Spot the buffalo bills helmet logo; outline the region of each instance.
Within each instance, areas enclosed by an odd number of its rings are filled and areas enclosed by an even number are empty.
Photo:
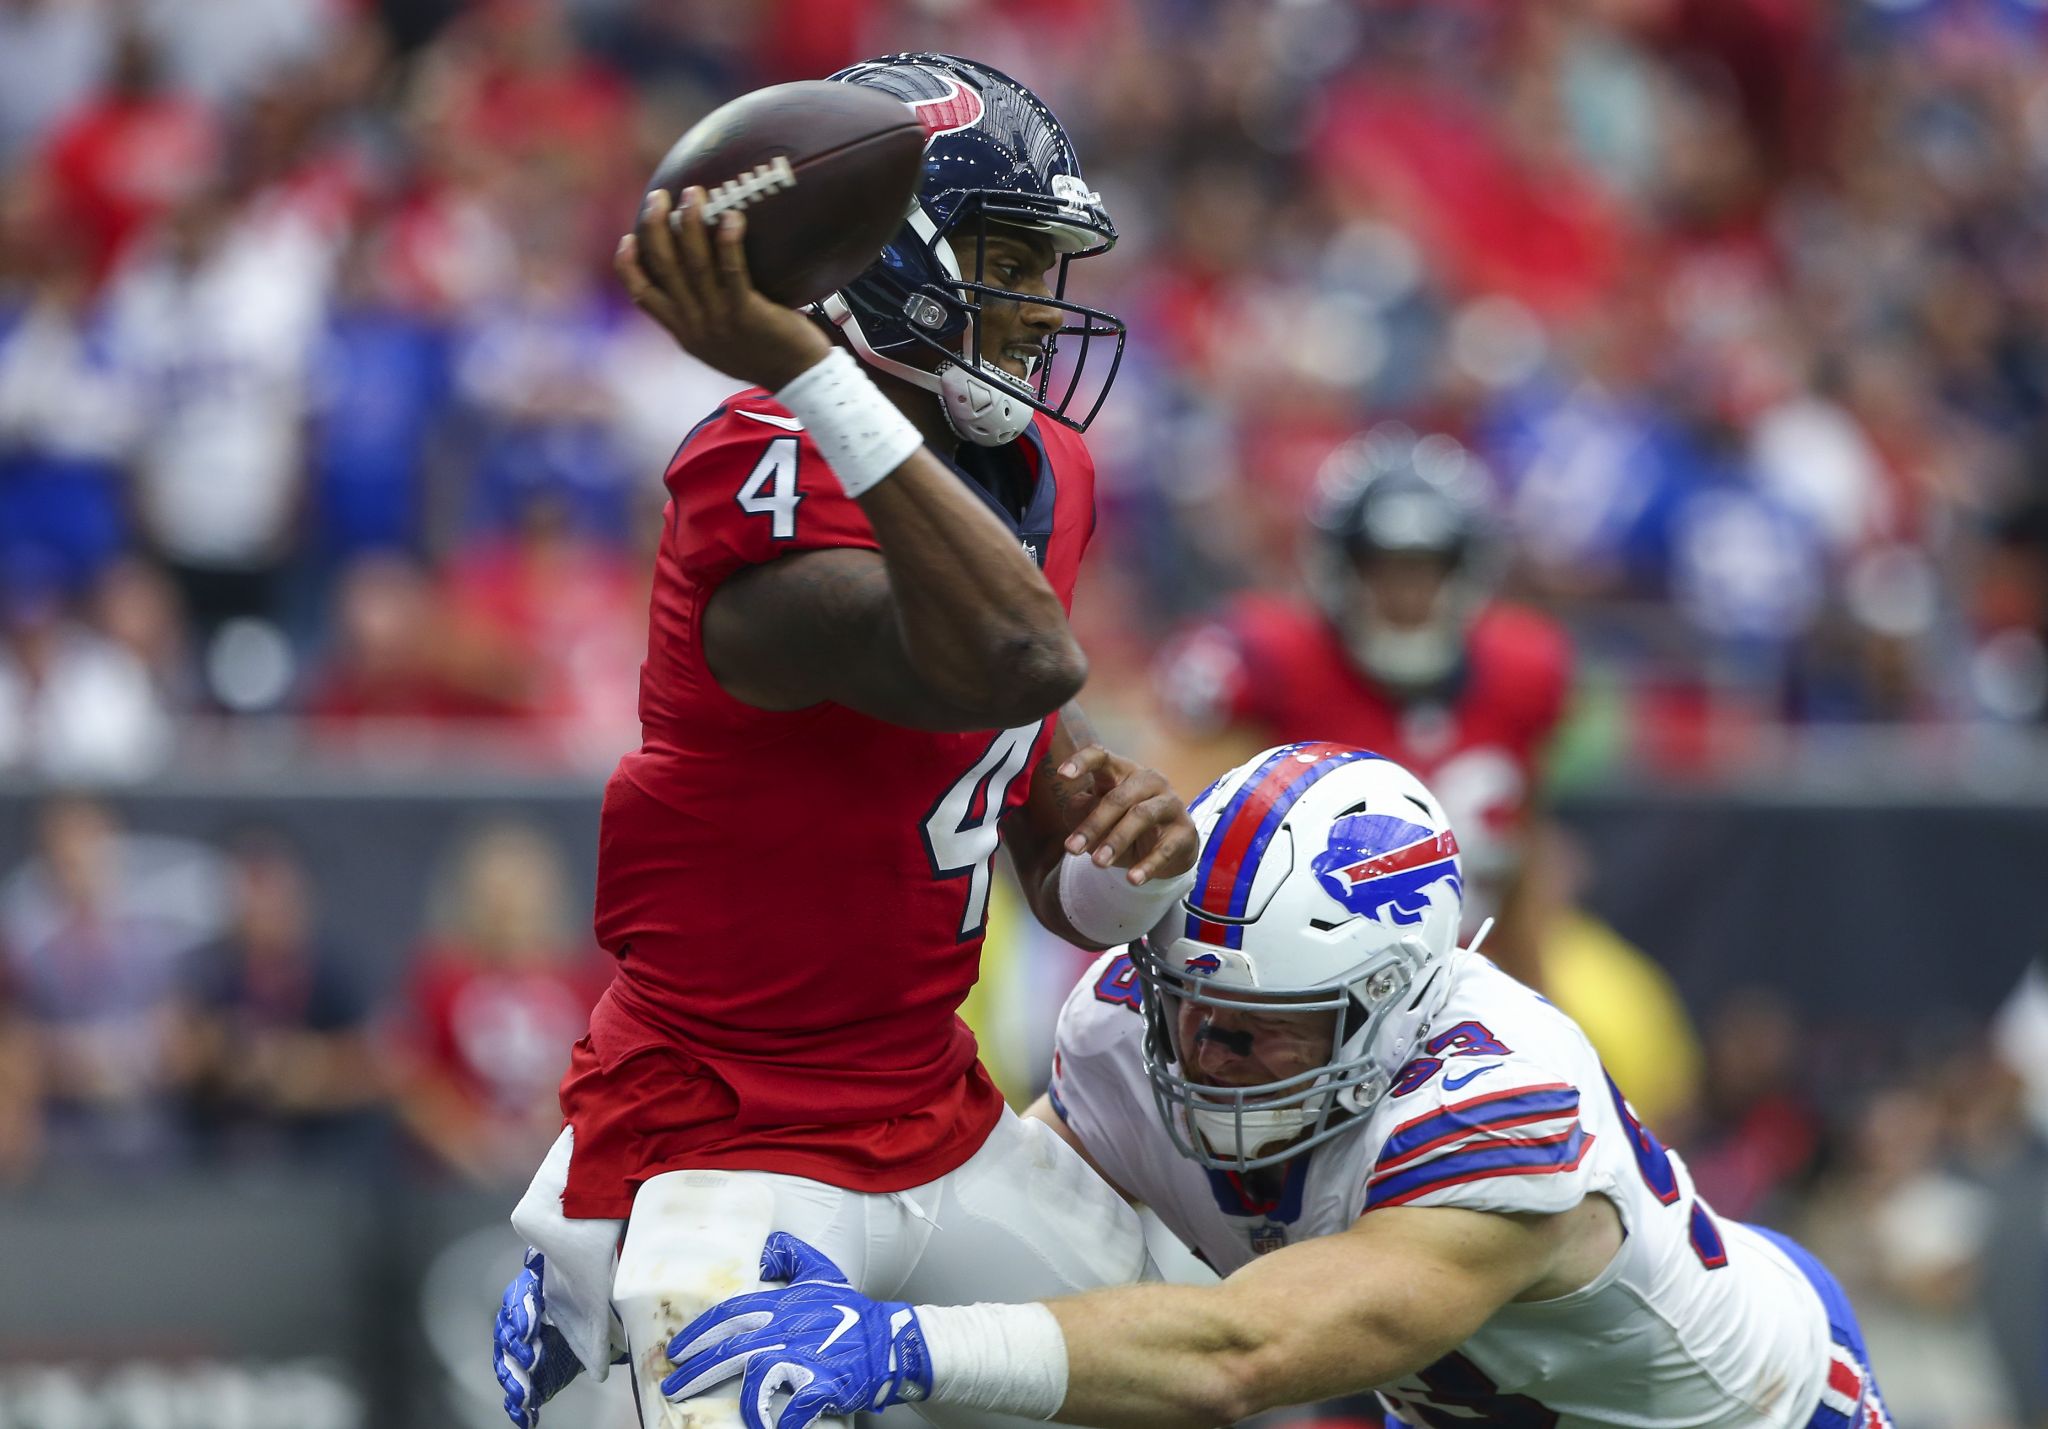
[[[1336,820],[1327,849],[1313,860],[1313,870],[1320,886],[1348,910],[1372,919],[1404,926],[1420,922],[1430,905],[1429,889],[1441,880],[1449,879],[1454,896],[1463,892],[1456,863],[1457,842],[1449,829],[1440,832],[1389,815],[1351,815]]]
[[[1207,976],[1215,974],[1221,967],[1221,959],[1215,953],[1204,953],[1185,960],[1184,971],[1199,976]]]

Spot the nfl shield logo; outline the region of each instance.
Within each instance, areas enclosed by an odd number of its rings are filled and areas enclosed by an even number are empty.
[[[1249,1229],[1250,1245],[1255,1255],[1264,1255],[1284,1247],[1288,1242],[1288,1234],[1284,1226],[1268,1222]]]

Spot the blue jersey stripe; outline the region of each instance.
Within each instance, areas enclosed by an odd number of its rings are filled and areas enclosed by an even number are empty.
[[[1396,1199],[1410,1199],[1449,1184],[1496,1175],[1553,1173],[1576,1164],[1590,1139],[1576,1122],[1566,1136],[1542,1143],[1488,1141],[1405,1169],[1375,1181],[1369,1186],[1368,1205],[1381,1205]]]
[[[1398,1129],[1381,1148],[1377,1163],[1384,1165],[1420,1151],[1434,1142],[1486,1129],[1525,1122],[1576,1115],[1580,1102],[1579,1092],[1573,1087],[1504,1092],[1462,1105],[1444,1108]]]

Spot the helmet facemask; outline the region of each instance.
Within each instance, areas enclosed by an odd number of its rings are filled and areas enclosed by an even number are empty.
[[[885,262],[870,270],[863,280],[899,303],[900,328],[911,338],[886,355],[870,344],[858,307],[841,292],[821,304],[824,315],[844,331],[856,352],[866,361],[936,395],[956,435],[976,445],[995,446],[1017,439],[1037,413],[1084,432],[1099,410],[1120,366],[1126,334],[1124,321],[1105,311],[1065,298],[1071,263],[1106,250],[1115,241],[1114,229],[1095,222],[1089,210],[1021,194],[979,191],[963,196],[941,224],[918,202],[905,221],[931,268],[945,273],[947,282],[914,284],[895,277]],[[995,302],[1055,309],[1063,315],[1062,327],[1044,337],[1026,378],[1018,378],[987,358],[983,346],[988,307]],[[989,280],[988,249],[992,227],[1049,237],[1057,255],[1052,294],[1025,293]],[[971,236],[972,264],[963,265],[954,243]],[[1063,339],[1072,361],[1061,361]]]
[[[1243,763],[1205,790],[1190,807],[1203,843],[1192,888],[1176,910],[1130,947],[1147,1023],[1143,1061],[1162,1121],[1179,1152],[1211,1170],[1245,1172],[1281,1164],[1361,1125],[1426,1040],[1450,995],[1462,896],[1457,843],[1439,805],[1413,774],[1369,751],[1319,741],[1278,746]],[[1303,1016],[1316,1018],[1320,1043],[1266,1039]],[[1212,1030],[1220,1049],[1204,1047]]]
[[[1430,992],[1439,973],[1420,939],[1404,938],[1376,954],[1338,983],[1312,988],[1250,989],[1207,982],[1200,974],[1174,968],[1196,944],[1181,940],[1162,956],[1154,939],[1180,922],[1179,916],[1130,948],[1143,991],[1146,1032],[1143,1058],[1162,1122],[1180,1153],[1209,1168],[1242,1173],[1281,1164],[1352,1128],[1387,1091],[1394,1070],[1409,1055],[1412,1036],[1386,1047],[1388,1029]],[[1329,1014],[1326,1049],[1316,1064],[1266,1082],[1217,1086],[1199,1071],[1201,1048],[1188,1039],[1211,1035],[1250,1042],[1262,1034],[1245,1030],[1208,1034],[1209,1018],[1305,1018]],[[1426,986],[1413,989],[1418,972]]]

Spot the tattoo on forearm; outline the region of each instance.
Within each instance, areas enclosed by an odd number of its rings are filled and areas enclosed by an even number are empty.
[[[1086,776],[1070,779],[1058,774],[1058,763],[1049,749],[1042,759],[1034,777],[1046,780],[1054,807],[1058,813],[1062,829],[1071,829],[1080,822],[1086,811],[1085,800],[1090,782]]]

